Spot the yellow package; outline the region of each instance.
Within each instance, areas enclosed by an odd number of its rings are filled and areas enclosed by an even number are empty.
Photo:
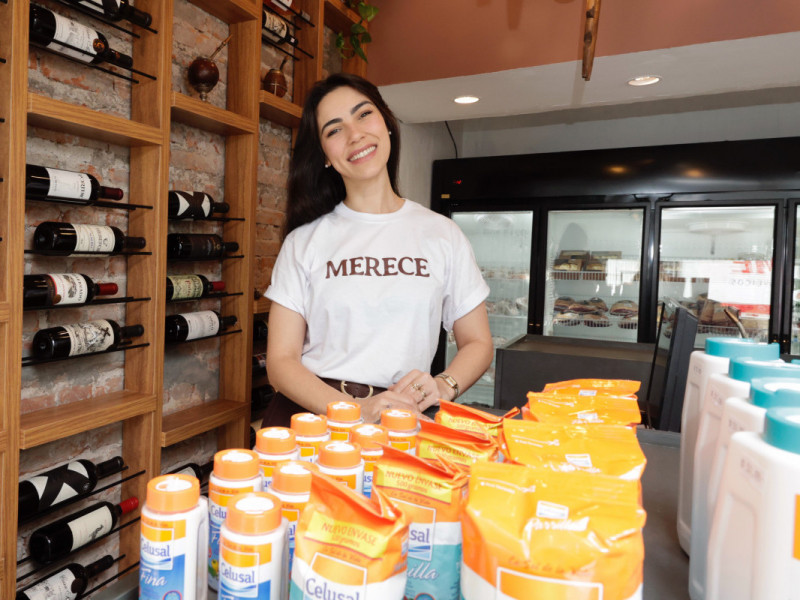
[[[641,600],[644,551],[642,532],[646,514],[638,504],[638,482],[582,472],[564,473],[509,464],[480,463],[473,466],[469,488],[469,499],[462,520],[464,541],[461,580],[462,600],[484,600],[491,598],[511,600]]]
[[[420,458],[384,445],[384,455],[376,461],[373,484],[404,512],[409,521],[408,574],[404,597],[413,599],[420,598],[431,600],[459,600],[459,590],[462,543],[460,516],[466,501],[468,481],[468,474],[457,465],[448,464],[443,460],[432,461]]]
[[[528,399],[527,410],[523,410],[523,419],[550,423],[583,424],[591,423],[628,425],[641,423],[641,414],[637,400],[626,397],[604,395],[594,396],[578,396],[566,395],[560,396],[547,393],[540,393],[528,392]]]
[[[310,499],[301,516],[296,529],[295,550],[291,574],[290,600],[303,600],[308,598],[331,599],[385,600],[389,598],[402,599],[406,581],[408,526],[406,516],[378,490],[373,490],[370,500],[323,474],[312,471]]]
[[[591,379],[576,379],[545,384],[543,392],[560,393],[578,393],[582,395],[590,395],[605,394],[635,397],[641,386],[641,382],[633,380]]]
[[[459,431],[435,422],[421,421],[416,443],[418,457],[429,459],[442,458],[461,465],[470,465],[479,461],[494,461],[498,460],[499,444],[495,439],[485,434]]]
[[[551,469],[564,472],[583,471],[608,475],[622,479],[639,481],[644,470],[646,459],[633,429],[627,426],[598,424],[584,425],[571,425],[518,420],[507,420],[503,422],[502,435],[503,450],[507,460],[518,464]]]
[[[513,417],[520,412],[519,408],[514,408],[501,417],[481,410],[440,399],[440,408],[435,417],[435,422],[457,430],[484,434],[497,438],[503,419]]]

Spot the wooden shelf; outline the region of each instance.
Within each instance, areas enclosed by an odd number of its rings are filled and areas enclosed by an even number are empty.
[[[248,134],[256,132],[256,127],[252,120],[227,110],[215,106],[208,103],[173,90],[171,98],[171,113],[173,121],[178,122],[210,132],[222,135]]]
[[[205,11],[213,15],[229,24],[252,20],[261,16],[260,10],[261,0],[188,0],[193,4]]]
[[[20,425],[20,449],[27,449],[148,413],[156,410],[157,406],[156,396],[133,392],[122,391],[71,403],[67,405],[49,408],[22,415]]]
[[[265,119],[286,127],[293,128],[299,127],[302,111],[301,107],[291,102],[266,91],[262,90],[259,93],[260,116]]]
[[[332,29],[336,32],[349,32],[351,25],[358,23],[360,20],[358,13],[346,6],[342,0],[325,0],[324,20],[324,24]]]
[[[83,107],[45,97],[35,93],[28,93],[27,109],[28,115],[28,125],[44,128],[124,146],[135,147],[162,144],[163,136],[159,129],[113,115],[109,115]]]
[[[162,422],[161,447],[167,447],[195,436],[212,430],[236,419],[245,417],[249,409],[248,403],[225,400],[217,400],[164,416]]]
[[[10,304],[7,302],[0,302],[0,323],[4,323],[8,321],[11,315],[10,308]]]
[[[3,429],[0,433],[0,454],[5,453],[8,448],[8,433]],[[0,573],[2,572],[0,569]]]
[[[271,305],[271,301],[266,298],[262,297],[254,301],[253,312],[255,314],[268,312]]]

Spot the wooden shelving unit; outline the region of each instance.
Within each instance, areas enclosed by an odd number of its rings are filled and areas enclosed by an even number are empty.
[[[14,598],[16,574],[17,504],[20,452],[119,423],[122,431],[122,456],[131,474],[143,470],[147,473],[122,484],[122,497],[137,496],[144,502],[147,481],[160,473],[162,449],[215,430],[218,448],[246,446],[250,416],[253,314],[268,312],[270,303],[265,299],[253,300],[255,232],[255,210],[258,203],[257,173],[260,118],[294,129],[299,126],[302,103],[311,85],[322,76],[324,26],[345,30],[359,17],[339,0],[294,0],[293,8],[307,12],[316,26],[298,28],[299,43],[316,58],[295,61],[293,102],[260,90],[261,0],[188,0],[195,6],[228,24],[232,37],[227,50],[227,101],[224,109],[172,89],[174,0],[136,0],[136,7],[152,14],[155,33],[136,29],[140,36],[131,40],[135,68],[156,76],[131,86],[130,119],[114,115],[29,90],[28,0],[0,0],[0,60],[0,116],[0,490],[0,598]],[[146,237],[148,254],[128,256],[125,260],[126,295],[150,300],[125,304],[125,323],[141,323],[146,333],[138,340],[145,344],[124,354],[124,382],[122,391],[91,395],[73,402],[21,414],[23,310],[21,301],[25,256],[25,166],[27,126],[130,148],[128,201],[154,208],[128,213],[127,235]],[[218,299],[221,314],[237,316],[240,333],[219,338],[219,398],[169,415],[163,415],[165,349],[167,196],[170,185],[170,133],[174,122],[225,137],[224,196],[232,208],[227,216],[236,218],[221,225],[223,239],[238,241],[244,259],[223,261],[220,268],[228,289],[243,292]],[[139,554],[139,529],[134,525],[120,531],[121,570],[136,562]],[[364,75],[366,65],[358,59],[344,61],[343,70]],[[70,362],[81,370],[81,357]]]

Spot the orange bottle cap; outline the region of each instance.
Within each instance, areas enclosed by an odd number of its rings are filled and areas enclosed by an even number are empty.
[[[374,450],[380,448],[379,444],[389,444],[387,428],[381,425],[365,424],[354,428],[351,433],[351,437],[352,441],[359,444],[364,450]]]
[[[358,466],[361,462],[361,448],[359,444],[351,442],[337,441],[333,441],[325,443],[321,447],[318,462],[321,466],[332,468],[348,468]]]
[[[153,478],[147,483],[146,500],[147,507],[156,512],[175,513],[190,510],[197,505],[199,498],[199,481],[195,476],[180,474],[169,474]]]
[[[273,477],[271,485],[275,491],[293,494],[309,494],[311,485],[311,471],[319,471],[317,464],[304,461],[285,461],[277,464],[273,472]]]
[[[280,526],[282,517],[282,505],[280,499],[272,494],[265,492],[248,492],[233,496],[229,501],[225,523],[228,528],[234,532],[244,534],[263,534],[274,530]]]
[[[381,412],[381,424],[391,431],[412,431],[416,429],[417,425],[417,418],[415,414],[410,411],[402,409],[388,409]]]
[[[297,446],[295,432],[288,428],[284,427],[271,427],[261,429],[257,432],[256,439],[256,449],[265,454],[282,454],[289,453],[295,450]]]
[[[339,401],[335,402],[332,402],[327,405],[327,417],[329,420],[346,423],[351,422],[358,422],[361,418],[361,406],[357,403],[345,401]]]
[[[297,435],[308,436],[319,436],[324,435],[328,432],[327,419],[324,415],[317,415],[310,413],[297,413],[291,416],[291,428]]]
[[[213,474],[223,479],[234,480],[243,480],[253,478],[258,476],[260,471],[259,459],[257,454],[253,451],[244,449],[228,449],[217,452],[214,456],[214,461]]]

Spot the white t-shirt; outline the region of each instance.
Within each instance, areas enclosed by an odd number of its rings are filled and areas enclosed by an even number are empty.
[[[481,275],[468,240],[453,221],[407,199],[400,209],[389,214],[372,214],[353,211],[340,202],[332,212],[292,231],[284,241],[273,271],[271,283],[264,296],[299,314],[306,320],[307,332],[302,351],[302,364],[319,376],[387,387],[413,369],[428,371],[436,349],[441,325],[450,332],[455,321],[468,313],[486,299],[490,290]]]

